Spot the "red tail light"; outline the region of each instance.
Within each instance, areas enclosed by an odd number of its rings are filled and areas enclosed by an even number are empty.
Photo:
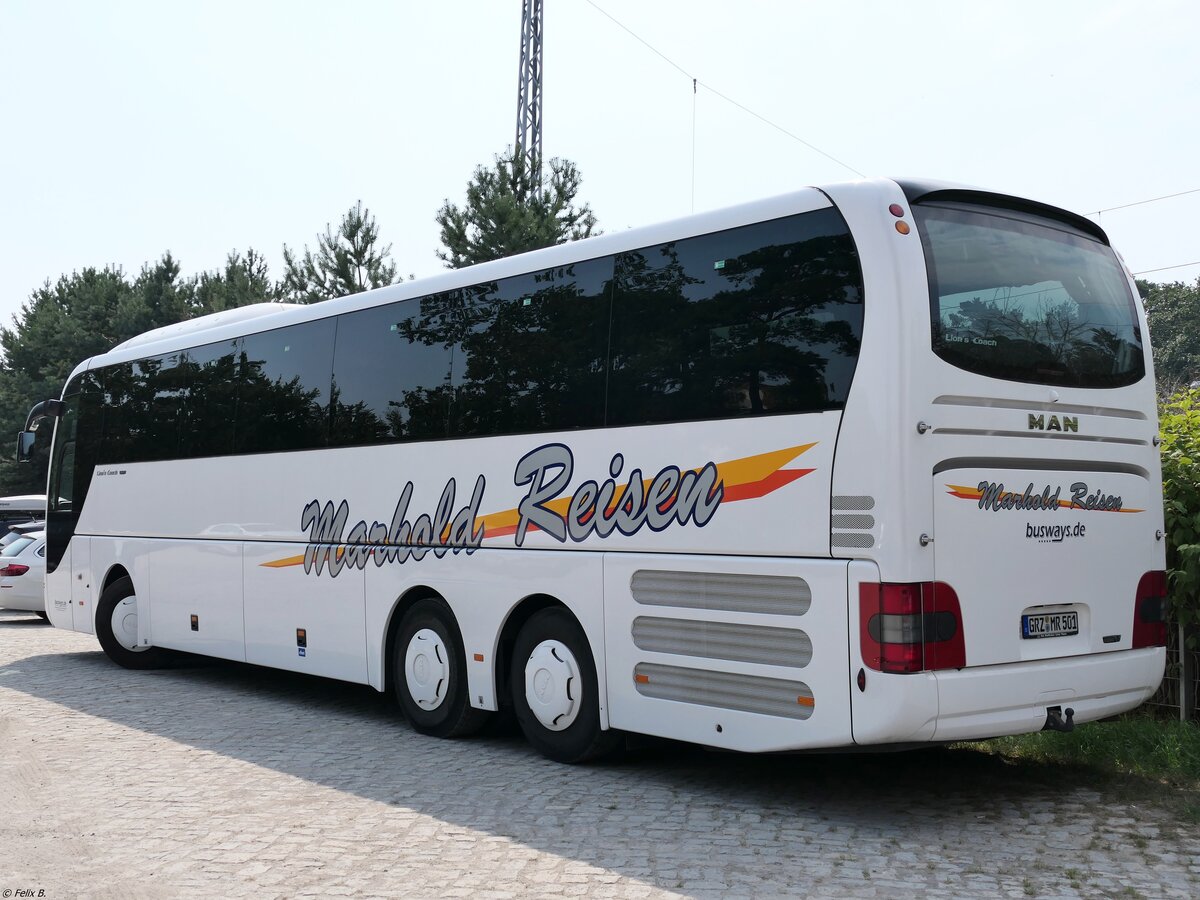
[[[0,568],[0,576],[15,576],[22,575],[29,571],[29,566],[18,564],[10,564]]]
[[[1167,578],[1165,571],[1152,571],[1144,574],[1140,580],[1136,591],[1134,617],[1132,635],[1132,649],[1149,647],[1165,647],[1167,642],[1166,617]]]
[[[961,610],[957,595],[948,584],[926,582],[922,583],[869,583],[860,585],[860,641],[865,664],[876,671],[906,673],[964,667],[966,663]]]

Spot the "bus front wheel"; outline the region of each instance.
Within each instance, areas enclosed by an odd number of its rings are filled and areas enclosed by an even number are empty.
[[[95,631],[100,644],[109,658],[124,668],[138,670],[151,669],[163,666],[168,661],[168,651],[138,644],[138,604],[132,581],[126,576],[109,585],[101,594],[96,611]]]
[[[620,738],[616,732],[602,730],[600,723],[598,682],[591,651],[584,630],[567,610],[556,607],[539,611],[522,629],[515,643],[510,681],[516,717],[528,741],[544,756],[559,762],[576,763],[602,756],[614,750]]]
[[[478,731],[487,719],[487,712],[470,706],[466,677],[464,652],[459,628],[448,606],[440,598],[431,597],[417,602],[404,614],[396,641],[392,668],[394,689],[399,704],[415,730],[423,734],[439,737],[461,737]]]

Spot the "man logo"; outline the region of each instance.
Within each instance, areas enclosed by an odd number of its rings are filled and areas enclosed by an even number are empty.
[[[1039,430],[1051,432],[1071,432],[1078,433],[1078,417],[1050,415],[1051,416],[1028,414],[1028,430]]]

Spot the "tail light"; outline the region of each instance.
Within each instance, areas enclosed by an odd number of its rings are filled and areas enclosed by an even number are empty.
[[[1152,571],[1144,574],[1140,580],[1136,591],[1134,617],[1132,635],[1132,648],[1165,647],[1167,642],[1166,615],[1167,580],[1165,571]]]
[[[905,673],[965,667],[966,663],[961,610],[957,595],[949,585],[939,582],[918,583],[867,583],[860,585],[860,641],[864,663],[870,668],[882,672]]]
[[[17,576],[22,575],[29,571],[29,566],[15,563],[0,567],[0,576]]]

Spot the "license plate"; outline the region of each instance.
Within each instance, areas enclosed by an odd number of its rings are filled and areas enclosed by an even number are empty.
[[[1066,612],[1023,615],[1021,619],[1022,635],[1023,639],[1033,639],[1075,635],[1079,633],[1078,612]]]

